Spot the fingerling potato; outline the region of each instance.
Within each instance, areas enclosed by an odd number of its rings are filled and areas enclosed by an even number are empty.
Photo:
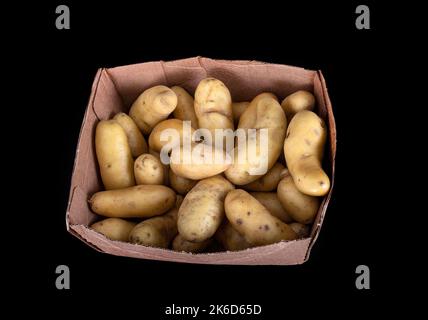
[[[281,105],[286,115],[288,121],[291,121],[295,114],[303,110],[307,110],[312,111],[315,105],[315,98],[311,92],[303,90],[299,90],[289,95],[282,101]]]
[[[277,162],[267,173],[256,180],[248,184],[242,186],[243,189],[249,191],[254,191],[265,192],[272,191],[276,190],[278,184],[280,180],[280,174],[285,168],[281,163]]]
[[[280,201],[279,200],[276,192],[250,192],[250,195],[259,201],[262,205],[266,207],[271,214],[279,219],[285,223],[289,223],[293,221],[291,217],[284,209]]]
[[[136,223],[132,222],[123,219],[117,218],[106,218],[91,225],[91,229],[95,230],[97,232],[102,234],[108,238],[112,240],[127,242],[131,231],[135,227]]]
[[[148,152],[148,146],[146,141],[144,137],[139,129],[131,117],[121,111],[120,113],[116,114],[113,119],[117,121],[124,130],[127,136],[132,155],[135,158],[144,153]]]
[[[192,96],[183,88],[179,86],[174,86],[170,88],[177,96],[177,106],[173,112],[174,118],[184,121],[191,121],[191,125],[194,129],[198,129],[198,122],[195,111],[194,106],[194,100]]]
[[[252,247],[245,239],[242,235],[238,233],[228,221],[227,221],[221,225],[217,231],[215,235],[215,239],[228,251],[237,251],[246,249]]]

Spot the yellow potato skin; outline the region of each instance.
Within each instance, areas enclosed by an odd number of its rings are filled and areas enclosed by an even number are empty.
[[[133,243],[153,247],[164,248],[168,248],[171,242],[174,238],[177,233],[176,221],[178,208],[174,208],[162,216],[150,218],[140,223],[134,227],[129,236],[129,241]]]
[[[167,144],[175,146],[183,143],[183,121],[176,119],[168,119],[163,121],[162,121],[155,126],[152,131],[149,137],[149,147],[153,150],[157,152],[161,152],[161,148]],[[161,141],[161,135],[163,131],[169,129],[176,130],[179,134],[179,139],[175,140],[173,137],[169,137],[169,139],[165,141]],[[190,134],[193,135],[195,130],[191,127]],[[192,136],[187,137],[191,140]]]
[[[102,181],[106,190],[125,188],[135,185],[133,166],[133,160],[126,133],[124,129],[114,120],[102,120],[97,124],[95,135],[95,143],[96,153],[100,170]]]
[[[284,240],[293,240],[297,239],[297,234],[288,225],[269,213],[269,212],[260,202],[245,191],[241,189],[236,189],[228,193],[225,199],[225,209],[227,218],[232,225],[234,229],[238,231],[246,240],[246,241],[255,246],[272,244]]]
[[[154,156],[159,160],[162,165],[163,170],[164,172],[163,177],[164,175],[164,185],[169,186],[169,165],[167,164],[163,164],[160,158],[160,154],[152,149],[150,147],[149,150],[149,154],[153,155]]]
[[[122,112],[115,115],[113,119],[117,121],[124,130],[127,136],[132,155],[135,158],[144,153],[148,152],[148,146],[146,141],[144,137],[139,129],[133,120],[125,113]]]
[[[290,223],[289,225],[296,233],[300,239],[309,237],[310,231],[310,230],[308,225],[306,225],[296,222],[292,222],[294,223]]]
[[[142,132],[145,134],[149,134],[154,126],[161,121],[165,119],[173,112],[177,105],[177,95],[169,88],[162,85],[158,85],[145,90],[134,102],[130,108],[129,115],[134,121]]]
[[[293,222],[293,220],[289,214],[285,211],[280,201],[279,200],[276,192],[250,192],[250,195],[257,199],[267,210],[268,208],[269,213],[281,220],[282,222],[287,223]]]
[[[266,174],[254,181],[248,184],[242,186],[242,189],[249,191],[253,191],[266,192],[276,190],[278,184],[281,178],[280,175],[285,168],[281,163],[277,162]]]
[[[150,154],[142,154],[135,160],[134,165],[134,172],[136,183],[139,185],[143,184],[146,185],[162,185],[165,179],[164,176],[164,169],[162,164],[159,159],[155,156]]]
[[[239,129],[243,129],[247,132],[248,129],[256,129],[258,134],[256,139],[251,139],[247,136],[246,141],[242,142],[238,140],[238,144],[233,151],[235,161],[225,172],[227,179],[236,185],[246,185],[260,178],[263,175],[249,174],[250,170],[258,167],[257,163],[251,163],[254,159],[250,160],[248,154],[253,154],[254,149],[257,155],[261,155],[259,161],[267,158],[267,170],[271,169],[275,164],[281,154],[287,125],[287,121],[284,113],[280,105],[275,99],[268,96],[261,99],[257,96],[250,104],[241,116],[238,127]],[[260,139],[260,129],[268,129],[268,150],[267,154],[261,154]],[[246,144],[248,152],[244,154],[246,159],[245,163],[241,163],[235,159],[240,159],[239,152],[245,152],[245,148],[240,147],[241,142]]]
[[[112,240],[127,242],[131,230],[135,227],[136,223],[128,221],[118,218],[107,218],[97,222],[91,225],[91,229],[95,230],[97,232],[102,234],[108,238]]]
[[[245,239],[243,236],[238,233],[228,221],[227,221],[221,225],[217,231],[215,235],[215,239],[228,251],[237,251],[246,249],[252,247]]]
[[[312,111],[315,105],[315,98],[311,92],[303,90],[300,90],[293,93],[288,96],[282,101],[281,105],[286,115],[288,121],[291,121],[295,114],[303,110],[307,110]]]
[[[127,218],[131,218],[135,217],[140,218],[146,218],[163,214],[174,206],[176,199],[176,193],[171,189],[162,185],[140,185],[122,189],[103,191],[95,193],[89,201],[92,210],[97,214],[108,217]]]
[[[249,106],[250,102],[233,102],[232,105],[233,117],[235,126],[237,126],[239,122],[240,117],[242,114],[246,109]]]
[[[183,88],[179,86],[174,86],[170,88],[177,96],[177,106],[173,112],[174,118],[184,121],[191,121],[191,126],[195,129],[199,128],[194,106],[194,100],[192,96]]]
[[[178,217],[177,224],[180,235],[186,240],[193,242],[202,242],[212,237],[222,222],[224,215],[224,199],[227,193],[235,188],[233,185],[220,175],[209,178],[199,181],[191,191],[186,195],[178,213]]]
[[[199,127],[207,129],[211,132],[213,142],[215,137],[215,129],[234,129],[233,119],[232,102],[231,96],[229,90],[220,80],[213,78],[208,78],[201,80],[196,89],[194,105],[195,111],[198,121]]]
[[[174,239],[172,243],[172,247],[174,251],[186,252],[193,253],[198,253],[203,251],[212,243],[212,239],[208,239],[204,241],[200,242],[191,242],[184,239],[179,233]]]
[[[169,181],[171,186],[178,194],[183,195],[187,194],[196,184],[199,181],[185,178],[177,175],[173,172],[171,168],[170,167],[169,174]]]
[[[298,190],[290,174],[286,169],[282,179],[278,185],[277,192],[278,198],[286,212],[297,222],[304,224],[308,224],[313,222],[316,215],[318,211],[320,203],[318,197],[311,196],[304,194]]]
[[[321,164],[326,138],[327,131],[323,120],[312,111],[303,110],[297,113],[291,121],[287,131],[287,136],[284,142],[284,151],[285,157],[289,171],[297,187],[302,193],[313,196],[323,196],[330,190],[330,182],[329,178],[322,168]]]

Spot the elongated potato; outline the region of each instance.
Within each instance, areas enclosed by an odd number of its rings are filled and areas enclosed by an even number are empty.
[[[208,239],[204,241],[200,242],[191,242],[184,239],[179,233],[175,238],[172,243],[172,246],[173,250],[177,251],[193,253],[198,253],[203,251],[212,243],[212,239]]]
[[[232,105],[233,117],[235,126],[237,126],[239,122],[240,117],[242,114],[246,109],[249,106],[250,102],[233,102]]]
[[[306,224],[312,223],[317,213],[319,206],[319,200],[317,197],[311,196],[304,194],[298,190],[288,170],[284,170],[282,175],[283,177],[278,185],[277,192],[278,198],[286,212],[291,216],[293,220],[301,223]]]
[[[177,217],[177,208],[174,208],[164,215],[148,219],[140,223],[134,227],[129,236],[129,241],[133,243],[153,247],[164,248],[168,248],[172,240],[173,240],[177,233],[176,221]]]
[[[255,246],[275,243],[284,240],[292,240],[297,239],[297,234],[288,225],[269,213],[269,212],[260,202],[245,191],[241,189],[236,189],[228,193],[225,199],[225,209],[227,218],[232,225],[246,240],[246,241]]]
[[[241,116],[238,127],[238,129],[243,129],[246,134],[245,140],[238,137],[238,142],[233,151],[233,155],[234,163],[224,172],[229,181],[237,185],[243,185],[248,184],[258,179],[274,166],[280,155],[283,145],[287,123],[284,112],[279,104],[275,99],[268,97],[260,99],[256,97]],[[249,133],[248,129],[256,129],[256,134],[253,138]]]
[[[117,121],[124,130],[127,136],[132,155],[135,158],[144,153],[148,152],[148,146],[146,141],[144,137],[139,129],[131,117],[126,114],[121,112],[115,115],[113,119]]]
[[[137,186],[121,189],[97,192],[91,198],[89,202],[93,211],[98,214],[108,217],[129,218],[135,217],[146,218],[163,214],[174,206],[176,199],[176,195],[174,191],[166,186],[158,185],[139,185]]]
[[[195,111],[194,106],[194,99],[186,90],[179,86],[174,86],[170,88],[177,96],[177,106],[173,112],[174,118],[184,121],[191,121],[191,125],[194,129],[198,129],[198,122]]]
[[[212,78],[206,78],[201,81],[196,88],[194,106],[196,115],[198,120],[199,128],[203,128],[208,129],[211,134],[212,140],[215,143],[215,129],[234,129],[231,95],[227,87],[220,80]],[[211,143],[210,139],[205,139],[206,143]],[[225,137],[223,140],[223,148],[225,145]],[[233,132],[230,132],[230,133],[233,138]]]
[[[177,105],[177,96],[172,90],[167,87],[162,85],[158,85],[145,90],[135,101],[132,105],[129,112],[130,117],[132,118],[139,128],[144,134],[149,134],[154,126],[161,121],[165,119],[173,112]]]
[[[184,195],[188,193],[196,184],[199,181],[185,178],[177,175],[170,168],[169,173],[169,179],[171,187],[179,194]]]
[[[103,183],[106,190],[116,189],[129,187],[135,185],[133,166],[133,160],[127,137],[124,129],[114,120],[101,120],[96,127],[95,140],[96,153]]]
[[[155,156],[147,153],[141,155],[135,160],[134,167],[135,180],[138,185],[142,184],[147,185],[160,185],[164,183],[164,171],[163,166],[159,159]]]
[[[287,131],[287,136],[284,142],[284,153],[289,171],[297,187],[302,193],[313,196],[323,196],[330,190],[330,182],[329,178],[322,168],[321,164],[326,140],[326,128],[323,120],[311,111],[304,110],[297,113],[293,118]]]
[[[128,221],[118,218],[108,218],[97,222],[91,225],[91,229],[92,229],[112,240],[127,242],[131,231],[137,223]]]
[[[238,233],[228,221],[227,221],[221,225],[215,234],[215,238],[226,250],[230,251],[234,251],[243,250],[251,247],[251,245],[247,242],[243,236]]]
[[[151,149],[157,152],[161,152],[161,151],[164,146],[169,148],[164,152],[168,153],[174,147],[178,145],[183,144],[183,134],[186,134],[190,142],[195,130],[189,125],[188,129],[185,129],[183,121],[176,119],[167,119],[157,124],[153,129],[149,137],[149,145]],[[161,139],[162,132],[164,135],[163,139]]]
[[[191,191],[186,195],[178,213],[178,219],[177,224],[179,232],[184,239],[193,242],[202,242],[212,237],[220,225],[224,217],[224,199],[228,191],[235,189],[231,183],[221,176],[218,175],[213,177],[199,181]]]
[[[252,196],[256,199],[264,206],[268,209],[269,213],[276,217],[285,223],[289,223],[293,221],[291,217],[284,209],[280,201],[279,200],[276,192],[250,192],[251,196]]]
[[[267,173],[258,179],[248,184],[242,186],[243,189],[249,191],[261,191],[266,192],[276,190],[278,184],[280,180],[280,174],[285,168],[281,163],[277,162]]]
[[[300,90],[293,93],[288,96],[282,101],[281,105],[286,115],[288,122],[290,122],[296,113],[303,110],[307,110],[312,111],[315,105],[315,98],[312,93],[304,90]]]
[[[298,238],[306,238],[309,236],[310,232],[309,226],[297,222],[294,222],[289,224],[289,226],[295,231],[298,236]]]
[[[192,143],[190,147],[184,146],[178,146],[173,149],[171,153],[171,158],[170,167],[175,174],[182,177],[193,180],[199,180],[214,176],[223,172],[231,165],[231,158],[229,154],[222,149],[213,148],[209,145],[204,143]]]

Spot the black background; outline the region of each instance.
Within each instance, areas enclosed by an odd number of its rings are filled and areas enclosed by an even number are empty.
[[[43,213],[36,218],[43,227],[43,258],[36,262],[42,269],[41,278],[51,303],[59,305],[76,314],[84,306],[97,311],[117,311],[124,307],[138,312],[140,319],[154,319],[162,316],[165,306],[176,304],[209,308],[208,304],[260,304],[263,309],[263,317],[273,319],[319,312],[335,315],[365,315],[368,308],[381,305],[378,298],[387,294],[392,295],[390,250],[385,237],[385,216],[393,217],[397,209],[388,197],[378,192],[393,183],[380,155],[389,152],[391,140],[379,124],[392,122],[392,115],[382,114],[381,108],[395,108],[380,90],[381,85],[392,81],[393,71],[387,61],[394,52],[399,35],[392,20],[401,8],[381,6],[366,2],[371,11],[371,30],[356,30],[355,25],[357,2],[316,4],[303,2],[297,4],[264,2],[256,4],[247,2],[235,7],[229,2],[136,4],[121,1],[114,4],[100,3],[90,5],[75,1],[53,2],[37,7],[37,26],[33,31],[40,44],[26,48],[32,57],[25,62],[37,70],[29,76],[41,94],[34,108],[43,108],[43,115],[33,119],[41,137],[30,147],[40,167],[40,182],[34,196],[37,210]],[[94,76],[98,67],[110,67],[148,61],[179,59],[198,55],[224,59],[245,59],[287,64],[322,70],[326,79],[337,123],[337,173],[334,193],[320,234],[308,262],[299,266],[204,266],[140,260],[106,255],[95,251],[66,232],[65,215],[74,156],[79,132]],[[60,264],[69,265],[71,273],[71,290],[58,291],[55,287],[55,267]],[[55,29],[55,7],[60,4],[68,4],[71,12],[71,30]],[[355,289],[356,267],[362,264],[369,266],[371,273],[371,290]],[[345,307],[348,311],[343,314],[337,306]]]

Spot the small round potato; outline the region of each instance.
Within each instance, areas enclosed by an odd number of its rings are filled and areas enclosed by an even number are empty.
[[[243,236],[238,233],[228,221],[226,221],[218,229],[215,235],[216,240],[228,251],[237,251],[246,249],[252,246],[247,242]]]
[[[286,115],[288,122],[290,122],[296,113],[303,110],[307,110],[312,111],[315,105],[315,98],[312,93],[304,90],[300,90],[293,93],[288,96],[282,101],[281,105]]]
[[[277,192],[278,198],[286,212],[297,222],[304,224],[308,224],[313,222],[318,210],[319,206],[319,200],[317,197],[311,196],[304,194],[298,190],[288,170],[284,170],[282,174],[283,178],[281,180],[278,185]]]
[[[135,158],[142,154],[147,152],[148,150],[147,142],[139,129],[131,117],[121,111],[120,113],[116,114],[113,119],[117,121],[124,130],[127,136],[132,155]]]
[[[222,222],[224,215],[224,198],[229,191],[234,189],[234,186],[222,176],[218,175],[213,177],[199,181],[191,191],[186,195],[182,204],[179,210],[177,224],[179,232],[184,239],[193,242],[202,242],[212,237]]]
[[[299,238],[306,238],[309,236],[310,230],[308,225],[305,225],[297,222],[294,222],[289,224],[289,226],[295,231]]]
[[[133,160],[126,133],[116,120],[101,120],[96,127],[95,140],[95,147],[102,180],[106,190],[125,188],[135,185],[133,166]]]
[[[232,225],[246,240],[246,241],[255,246],[275,243],[284,240],[293,240],[297,239],[297,234],[288,225],[269,213],[269,212],[258,200],[242,189],[236,189],[228,193],[225,199],[225,209],[227,218]]]
[[[208,239],[204,241],[200,242],[191,242],[184,239],[179,233],[175,238],[172,243],[172,246],[173,250],[177,251],[193,253],[198,253],[203,251],[212,243],[212,239]]]
[[[163,184],[164,180],[164,171],[163,166],[159,159],[154,156],[150,154],[142,154],[135,160],[134,167],[134,172],[137,185],[159,185]]]
[[[130,108],[129,115],[134,121],[142,132],[145,134],[149,134],[154,126],[161,121],[165,119],[173,112],[177,105],[177,96],[172,90],[167,87],[162,85],[158,85],[145,90],[135,101]]]
[[[272,191],[276,190],[278,184],[280,180],[280,174],[285,168],[281,163],[277,162],[265,175],[254,181],[246,185],[241,186],[243,189],[249,191],[258,191],[265,192]]]
[[[179,194],[184,195],[188,193],[196,184],[199,181],[185,178],[177,175],[173,172],[171,168],[170,167],[169,174],[169,179],[171,187]]]
[[[279,219],[283,222],[285,223],[289,223],[293,221],[293,220],[289,214],[285,211],[280,201],[279,200],[276,192],[251,192],[250,194],[259,201],[262,205],[266,207],[271,214]]]
[[[108,217],[129,218],[137,217],[140,218],[146,218],[158,215],[161,215],[173,207],[176,201],[176,193],[171,189],[162,185],[139,185],[137,186],[121,189],[97,192],[88,200],[94,213]]]
[[[186,90],[179,86],[174,86],[170,88],[177,96],[177,106],[173,113],[174,118],[184,121],[191,121],[191,125],[194,129],[198,129],[198,122],[195,111],[194,106],[194,99]]]
[[[136,223],[132,222],[123,219],[117,218],[108,218],[97,222],[91,225],[91,229],[95,230],[97,232],[102,234],[108,238],[112,240],[127,242],[131,231],[135,227]]]

